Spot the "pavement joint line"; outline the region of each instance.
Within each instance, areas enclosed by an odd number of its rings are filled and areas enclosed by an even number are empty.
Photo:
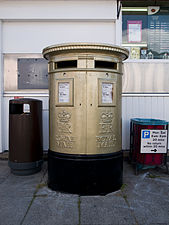
[[[136,217],[132,208],[131,207],[129,202],[127,198],[127,194],[124,193],[124,191],[125,187],[121,189],[122,197],[125,201],[128,207],[131,211],[131,213],[136,223],[136,225],[139,225],[139,223]]]
[[[29,205],[28,206],[28,207],[24,216],[22,220],[21,221],[20,225],[22,225],[31,207],[36,197],[45,197],[48,195],[37,195],[37,193],[39,190],[40,189],[44,187],[45,186],[47,185],[43,183],[39,183],[36,187],[35,191],[34,191],[32,199]]]
[[[30,203],[31,204],[29,204],[25,214],[22,220],[21,221],[20,225],[22,225],[31,207],[36,197],[33,193],[33,195],[32,199]],[[36,193],[36,190],[35,191]]]
[[[78,211],[79,217],[79,221],[78,225],[81,225],[81,198],[79,194],[78,201]]]
[[[37,195],[37,194],[39,190],[40,189],[44,187],[45,186],[47,185],[45,183],[41,183],[43,180],[46,174],[47,170],[47,168],[44,172],[39,184],[37,185],[35,191],[34,190],[33,196],[31,200],[30,204],[29,204],[25,214],[22,220],[21,221],[20,225],[22,225],[31,207],[36,197],[46,197],[46,195]]]

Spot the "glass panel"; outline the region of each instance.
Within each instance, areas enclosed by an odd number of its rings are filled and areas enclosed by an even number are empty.
[[[169,53],[169,8],[161,8],[158,12],[152,15],[148,15],[148,53],[149,55],[151,52],[152,57],[151,55],[152,58],[161,59],[168,59]]]
[[[156,6],[147,7],[147,10],[141,11],[133,8],[133,10],[124,8],[122,20],[123,24],[122,23],[123,34],[123,46],[129,49],[130,53],[130,58],[133,59],[169,59],[169,8]]]
[[[123,44],[129,43],[128,44],[132,42],[133,43],[142,43],[147,44],[147,15],[123,15],[123,27],[122,25],[123,33]],[[135,29],[136,33],[141,35],[140,39],[139,41],[137,35],[135,38],[137,39],[131,39],[130,35],[133,30],[134,33],[134,27]]]

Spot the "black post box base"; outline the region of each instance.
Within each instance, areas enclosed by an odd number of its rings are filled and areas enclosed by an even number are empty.
[[[33,162],[20,163],[8,161],[8,164],[11,170],[11,174],[12,172],[13,174],[22,176],[35,174],[36,173],[40,171],[42,167],[43,161],[44,160],[41,160]]]
[[[101,155],[76,155],[56,153],[56,152],[49,150],[48,153],[48,185],[52,190],[82,195],[104,195],[111,192],[118,190],[122,186],[123,164],[123,158],[122,151],[114,153]]]

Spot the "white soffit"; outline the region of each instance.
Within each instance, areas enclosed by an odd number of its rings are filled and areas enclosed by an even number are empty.
[[[0,19],[7,20],[47,20],[45,19],[54,20],[75,20],[79,19],[80,20],[91,19],[95,20],[100,19],[110,19],[108,20],[116,19],[117,13],[116,1],[87,1],[53,1],[0,1]]]

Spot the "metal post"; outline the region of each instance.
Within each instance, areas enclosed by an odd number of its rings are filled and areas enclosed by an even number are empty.
[[[3,150],[2,145],[2,108],[3,98],[2,100],[3,96],[3,62],[2,47],[2,27],[3,25],[1,19],[0,22],[0,154]]]

